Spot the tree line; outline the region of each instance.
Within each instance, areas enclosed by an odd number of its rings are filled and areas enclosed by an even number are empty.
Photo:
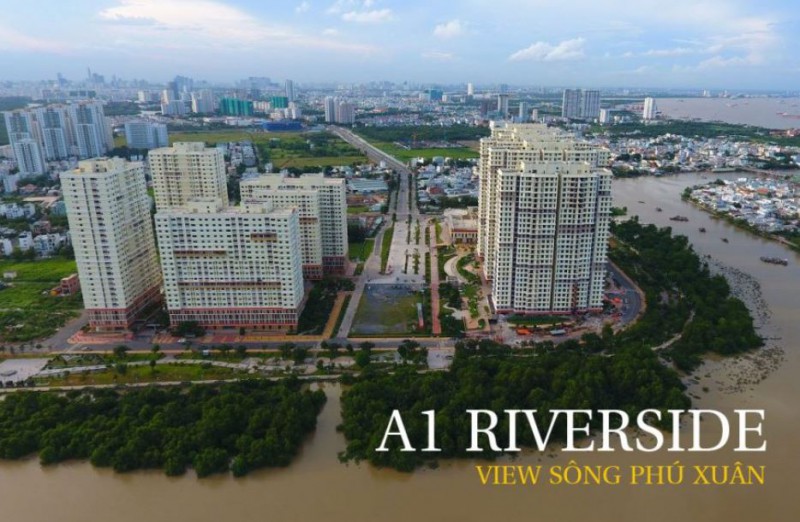
[[[611,408],[624,410],[633,417],[644,408],[669,409],[685,409],[691,402],[683,393],[683,385],[675,372],[662,365],[652,351],[638,345],[617,350],[613,357],[597,355],[576,341],[555,346],[551,343],[543,343],[519,352],[489,339],[458,341],[451,371],[420,374],[410,368],[402,367],[390,374],[379,374],[366,370],[342,398],[342,423],[339,428],[347,439],[346,449],[339,455],[342,461],[367,461],[374,465],[406,471],[431,463],[431,458],[495,458],[500,454],[487,450],[481,453],[465,452],[470,445],[470,421],[466,409],[487,409],[497,412],[502,420],[495,431],[499,440],[506,440],[509,432],[508,420],[501,415],[504,409],[537,409],[537,422],[549,425],[551,409],[588,409]],[[383,439],[391,413],[395,409],[400,410],[411,444],[418,449],[427,445],[427,420],[420,412],[436,410],[436,444],[442,451],[436,454],[398,451],[402,446],[399,437],[389,437],[388,452],[375,452]],[[535,442],[529,430],[519,430],[519,442],[521,447],[533,447]],[[553,440],[565,441],[566,425],[562,419],[554,425]]]
[[[621,342],[641,341],[653,345],[665,342],[679,332],[682,337],[665,351],[679,369],[688,371],[700,364],[702,353],[711,352],[728,355],[757,348],[763,345],[761,337],[756,333],[751,314],[743,302],[732,296],[726,279],[720,275],[711,275],[708,265],[700,259],[685,236],[672,236],[670,227],[660,228],[653,225],[643,225],[635,218],[618,224],[612,222],[611,229],[617,240],[617,246],[611,249],[610,256],[626,273],[636,281],[646,294],[647,310],[642,320],[623,333]]]
[[[150,387],[119,391],[108,389],[88,389],[61,394],[54,392],[21,392],[8,395],[0,404],[0,459],[21,459],[37,452],[42,465],[48,465],[72,459],[88,459],[96,467],[110,467],[119,472],[141,469],[163,469],[167,475],[182,475],[190,466],[201,477],[230,470],[236,476],[242,476],[255,469],[289,465],[307,435],[315,429],[317,416],[326,401],[322,391],[301,391],[299,380],[289,379],[278,383],[262,380],[248,380],[218,385],[193,385],[186,387]]]

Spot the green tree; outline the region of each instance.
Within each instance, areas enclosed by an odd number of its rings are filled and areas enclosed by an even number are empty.
[[[282,358],[287,359],[291,358],[293,352],[295,347],[294,343],[284,343],[280,345],[279,350]]]
[[[125,345],[118,345],[113,348],[113,354],[116,359],[125,359],[129,350],[129,348]]]

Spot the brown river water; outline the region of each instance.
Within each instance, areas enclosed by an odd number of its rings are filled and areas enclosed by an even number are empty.
[[[152,521],[373,521],[431,520],[436,521],[520,520],[665,521],[784,521],[800,519],[796,480],[800,474],[800,407],[800,359],[797,348],[800,337],[800,258],[779,245],[748,235],[680,201],[682,187],[700,182],[700,175],[669,178],[616,181],[613,188],[616,203],[641,216],[641,221],[667,225],[689,236],[700,254],[709,254],[729,267],[728,273],[746,272],[760,284],[763,300],[750,299],[764,310],[762,335],[779,338],[762,355],[710,361],[695,374],[700,380],[690,387],[695,407],[720,409],[749,408],[766,409],[764,434],[768,444],[766,453],[735,453],[730,449],[705,454],[647,453],[577,453],[526,454],[508,463],[524,465],[566,465],[571,458],[581,465],[666,465],[678,460],[686,466],[741,463],[766,466],[765,485],[700,486],[687,483],[675,486],[593,485],[482,486],[473,462],[444,463],[440,468],[406,474],[360,465],[338,463],[337,454],[345,444],[334,428],[339,421],[338,385],[325,385],[329,400],[320,417],[318,428],[294,463],[286,469],[260,471],[240,480],[227,476],[198,480],[192,474],[171,479],[158,472],[139,472],[122,475],[92,468],[88,463],[69,463],[43,469],[36,460],[0,463],[0,521],[102,521],[129,522]],[[757,259],[761,254],[790,258],[789,267],[766,265]],[[667,217],[680,213],[689,217],[689,223],[672,223]],[[751,281],[748,296],[755,292]]]

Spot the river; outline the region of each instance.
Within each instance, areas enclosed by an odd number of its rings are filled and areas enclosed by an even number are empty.
[[[659,98],[656,102],[658,110],[668,117],[676,119],[691,119],[695,118],[708,121],[721,121],[729,123],[753,125],[773,129],[781,129],[800,128],[800,98]],[[796,117],[785,117],[783,113]]]
[[[481,486],[472,462],[444,463],[440,468],[405,474],[360,465],[339,463],[336,455],[345,443],[334,427],[339,422],[338,385],[324,385],[329,399],[320,417],[318,428],[294,463],[286,469],[260,471],[242,479],[223,476],[199,480],[192,475],[171,479],[158,472],[139,472],[122,475],[92,468],[88,463],[69,463],[43,469],[36,460],[0,463],[0,519],[17,522],[56,520],[63,522],[110,520],[115,522],[192,521],[404,521],[411,520],[464,521],[522,519],[527,520],[658,521],[776,521],[797,519],[796,479],[800,474],[800,408],[796,407],[800,391],[800,358],[798,352],[800,305],[800,258],[777,244],[743,233],[678,199],[684,186],[702,182],[700,175],[614,181],[614,202],[641,216],[641,221],[667,225],[690,237],[699,253],[712,255],[731,267],[749,273],[758,281],[771,314],[761,334],[782,339],[784,362],[756,384],[739,383],[740,376],[749,375],[757,368],[770,366],[765,357],[714,360],[695,373],[701,380],[689,389],[697,398],[693,406],[730,410],[734,408],[766,408],[765,435],[769,445],[766,453],[743,454],[725,450],[709,454],[644,453],[524,455],[513,462],[519,464],[565,465],[571,458],[582,464],[669,464],[678,459],[685,464],[732,464],[737,461],[766,467],[765,486],[531,486],[501,487]],[[789,267],[770,266],[757,260],[763,254],[790,258]],[[672,223],[667,217],[680,213],[690,218],[689,223]]]

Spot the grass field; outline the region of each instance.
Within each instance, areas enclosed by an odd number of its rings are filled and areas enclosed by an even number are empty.
[[[347,213],[350,214],[358,214],[362,213],[367,212],[369,211],[369,207],[361,205],[362,206],[351,206],[347,207]]]
[[[373,252],[375,240],[373,239],[368,239],[362,242],[350,242],[348,252],[350,261],[359,259],[364,262]]]
[[[295,168],[339,166],[365,162],[367,158],[356,149],[332,134],[326,132],[304,133],[281,133],[249,132],[238,130],[218,130],[214,131],[180,132],[170,133],[170,143],[181,141],[203,141],[210,146],[218,143],[247,140],[252,141],[258,150],[259,159],[262,163],[271,162],[276,168]]]
[[[28,281],[51,282],[57,282],[62,278],[76,272],[77,268],[75,261],[55,258],[33,261],[16,262],[10,260],[0,261],[0,273],[12,271],[17,273],[17,278],[13,281]]]
[[[455,159],[470,159],[479,157],[479,153],[468,147],[440,148],[417,148],[407,149],[398,146],[390,142],[371,142],[374,146],[404,162],[420,157],[428,159],[438,156]]]
[[[52,386],[123,384],[146,382],[167,382],[209,380],[214,380],[232,378],[242,373],[229,368],[225,368],[208,365],[158,364],[154,369],[147,366],[128,366],[122,373],[116,368],[107,371],[83,374],[70,374],[65,377],[56,377],[38,380],[39,382]]]
[[[65,297],[53,297],[48,291],[58,284],[61,278],[76,272],[76,265],[73,260],[57,259],[48,259],[28,262],[0,261],[0,274],[7,272],[17,272],[17,278],[5,280],[9,286],[0,291],[0,341],[21,342],[51,335],[81,308],[82,302],[80,295]]]
[[[385,232],[382,240],[381,251],[381,272],[385,272],[391,248],[392,241],[394,232],[394,225],[392,224]]]

